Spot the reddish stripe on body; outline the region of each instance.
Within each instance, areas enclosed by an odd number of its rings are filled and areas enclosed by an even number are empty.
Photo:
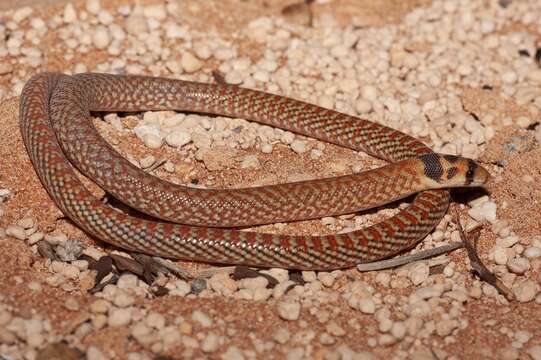
[[[404,217],[404,218],[412,224],[414,225],[418,225],[419,224],[419,220],[413,215],[410,212],[406,211],[405,211],[400,214]],[[411,207],[410,208],[411,210]]]

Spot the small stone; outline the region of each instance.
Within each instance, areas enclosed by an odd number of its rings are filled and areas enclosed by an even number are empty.
[[[135,301],[134,297],[129,295],[124,292],[119,292],[113,299],[113,304],[118,307],[123,308],[125,308],[133,305]]]
[[[298,319],[300,315],[301,306],[299,302],[289,301],[282,301],[278,303],[277,308],[278,314],[282,319],[289,320],[293,321]]]
[[[230,278],[228,274],[220,272],[211,277],[208,282],[209,287],[216,292],[225,296],[230,295],[237,290],[238,287],[237,282]]]
[[[469,216],[475,220],[480,222],[485,221],[494,222],[496,219],[496,204],[491,201],[487,201],[478,206],[473,208],[468,211]]]
[[[291,144],[291,149],[295,152],[299,154],[305,153],[308,149],[307,146],[307,142],[302,140],[294,140]]]
[[[284,345],[286,343],[290,340],[291,335],[288,329],[286,328],[279,328],[275,333],[274,332],[273,339],[280,344]]]
[[[178,148],[176,147],[181,147],[187,144],[191,141],[191,134],[185,131],[179,130],[177,131],[173,131],[168,134],[165,138],[166,143],[170,146],[173,147]]]
[[[494,251],[494,260],[496,264],[501,265],[506,265],[508,261],[508,258],[507,251],[505,248],[501,247],[496,247],[496,248]]]
[[[260,149],[262,153],[264,153],[268,154],[272,153],[273,149],[273,145],[268,143],[263,143],[265,144],[261,144]]]
[[[201,61],[189,52],[187,52],[182,55],[181,61],[181,65],[184,71],[188,73],[192,73],[197,71],[201,69],[202,65]]]
[[[103,299],[98,299],[91,304],[90,305],[90,311],[95,314],[106,314],[111,306],[109,302]]]
[[[393,325],[393,321],[391,319],[387,318],[382,318],[379,322],[378,327],[379,331],[383,333],[389,332],[391,329]]]
[[[365,314],[371,314],[375,313],[376,305],[372,298],[360,298],[358,302],[358,307],[361,312]]]
[[[64,303],[65,308],[72,311],[77,311],[80,309],[80,305],[78,301],[74,298],[73,297],[69,297]]]
[[[326,332],[320,333],[319,340],[322,345],[331,345],[335,343],[336,341],[331,335]]]
[[[334,336],[341,337],[345,335],[346,333],[346,331],[333,320],[332,320],[327,324],[326,329],[326,331],[330,333],[330,334]]]
[[[209,316],[202,312],[198,310],[195,310],[192,314],[192,320],[198,322],[201,326],[205,327],[209,327],[213,325],[213,321]]]
[[[504,360],[517,360],[519,357],[519,350],[513,347],[506,347],[508,348],[501,349],[500,352],[499,359]]]
[[[139,161],[141,168],[145,169],[149,168],[156,163],[156,159],[153,155],[149,155],[139,160]]]
[[[161,136],[158,136],[154,134],[149,134],[142,135],[142,140],[146,146],[152,149],[157,149],[161,147],[163,143],[163,140]]]
[[[526,258],[531,259],[533,259],[541,257],[541,248],[539,247],[533,246],[526,249],[523,254]]]
[[[29,245],[33,245],[37,243],[42,240],[43,240],[44,236],[44,233],[40,232],[36,232],[28,237],[28,243]]]
[[[174,283],[175,288],[171,290],[170,295],[175,296],[185,296],[189,294],[191,290],[190,283],[189,285],[186,281],[178,279]]]
[[[211,332],[206,335],[201,344],[201,350],[205,353],[209,353],[213,352],[217,350],[219,346],[219,338],[216,334]]]
[[[355,108],[358,113],[362,115],[367,114],[372,110],[372,103],[366,99],[360,98],[356,101],[355,106]]]
[[[45,241],[54,246],[57,246],[66,242],[68,239],[67,235],[63,233],[59,233],[57,234],[45,234],[44,237],[44,241]]]
[[[19,240],[25,240],[26,238],[26,234],[25,230],[22,226],[14,225],[9,225],[5,230],[6,235],[11,236]]]
[[[522,275],[530,268],[530,264],[528,260],[528,259],[520,257],[521,258],[516,258],[512,259],[507,263],[507,267],[509,271],[518,275]]]
[[[315,271],[302,271],[302,277],[305,282],[313,282],[317,280],[317,275]]]
[[[287,131],[285,131],[281,136],[280,140],[282,143],[287,145],[292,144],[295,139],[295,134],[291,132]]]
[[[42,289],[42,287],[40,283],[36,281],[30,281],[27,286],[30,290],[37,292],[40,292]],[[0,323],[1,325],[1,320]]]
[[[85,6],[86,10],[90,13],[95,15],[99,13],[101,9],[101,7],[100,0],[87,0]]]
[[[124,27],[129,34],[137,35],[140,34],[144,34],[148,33],[148,25],[146,20],[144,17],[137,14],[133,14],[126,18],[125,22],[124,23]]]
[[[244,360],[245,358],[241,350],[235,346],[229,346],[225,352],[220,355],[221,360]]]
[[[94,46],[98,49],[103,49],[107,47],[111,41],[109,32],[106,27],[102,26],[97,26],[92,34],[92,39]]]
[[[119,278],[117,282],[117,287],[120,289],[136,289],[138,285],[139,281],[139,280],[136,275],[132,274],[124,273]]]
[[[162,4],[156,4],[152,5],[148,5],[144,7],[143,11],[143,15],[147,18],[155,19],[161,21],[165,20],[167,16],[166,7]]]
[[[377,90],[374,86],[370,85],[366,85],[362,87],[361,92],[361,97],[365,99],[372,102],[377,99]]]
[[[18,23],[24,20],[30,16],[33,12],[32,8],[28,6],[24,6],[26,7],[21,7],[16,10],[15,11],[12,15],[11,18],[14,22]]]
[[[260,163],[258,159],[257,155],[248,155],[243,158],[241,163],[240,166],[242,169],[256,169],[260,168]]]
[[[5,75],[10,73],[13,71],[13,67],[10,63],[6,62],[0,62],[0,75]],[[0,200],[2,197],[3,196],[0,196]],[[2,190],[4,190],[3,188]]]
[[[161,314],[156,312],[150,312],[147,316],[145,320],[146,325],[147,325],[152,328],[157,329],[162,329],[165,327],[166,321],[165,317]]]
[[[421,299],[428,299],[442,296],[443,290],[440,286],[436,285],[433,286],[429,287],[420,288],[414,292],[414,295]]]
[[[325,287],[330,287],[334,285],[335,279],[330,273],[325,272],[321,272],[319,273],[318,274],[318,278]]]
[[[403,321],[396,321],[395,323],[394,321],[390,331],[391,335],[397,339],[397,340],[401,340],[405,337],[406,333],[406,327]]]
[[[68,240],[61,243],[56,246],[55,251],[58,258],[62,261],[67,262],[71,262],[77,260],[82,253],[84,249],[82,243],[77,240],[72,240],[68,239]]]
[[[511,84],[515,83],[518,79],[518,75],[513,71],[508,71],[502,74],[502,80],[504,83]]]
[[[22,227],[26,230],[31,228],[35,226],[35,219],[31,217],[27,217],[20,219],[17,223],[17,225]]]
[[[388,346],[392,345],[396,343],[396,340],[392,335],[388,334],[383,334],[378,337],[378,344],[381,346]]]
[[[535,299],[537,293],[535,281],[528,279],[525,280],[520,282],[516,282],[513,287],[513,292],[517,301],[522,302],[529,302]]]
[[[531,356],[532,360],[541,360],[541,345],[536,345],[529,348],[525,351]]]
[[[420,263],[413,266],[413,267],[408,273],[408,277],[412,283],[416,286],[421,284],[428,279],[429,273],[429,268],[427,264],[425,263]]]
[[[131,323],[132,317],[132,308],[112,308],[109,313],[108,320],[108,325],[112,327],[126,326]]]
[[[529,117],[523,116],[521,116],[516,119],[516,124],[520,127],[524,129],[528,128],[532,123],[532,121]]]
[[[86,360],[108,360],[109,358],[104,355],[97,347],[93,346],[89,346],[86,353]]]
[[[436,332],[438,335],[443,337],[451,334],[453,330],[457,328],[459,324],[456,320],[441,320],[436,323]]]
[[[77,14],[74,7],[72,3],[67,3],[64,9],[63,18],[64,22],[67,23],[72,23],[76,21],[77,21]]]

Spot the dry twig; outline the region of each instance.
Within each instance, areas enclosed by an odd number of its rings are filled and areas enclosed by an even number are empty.
[[[512,293],[482,262],[477,253],[476,247],[478,236],[478,232],[474,239],[472,244],[472,242],[464,231],[460,221],[460,215],[456,207],[454,208],[455,218],[460,236],[468,255],[473,272],[478,276],[480,280],[485,282],[495,287],[499,293],[503,295],[507,300],[511,301],[514,299]]]

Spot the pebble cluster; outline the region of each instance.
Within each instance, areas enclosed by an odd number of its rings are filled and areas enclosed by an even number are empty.
[[[510,31],[511,24],[519,23],[541,34],[541,4],[534,2],[435,1],[429,6],[413,10],[399,24],[376,28],[339,28],[330,19],[320,19],[310,28],[278,18],[262,17],[239,29],[238,36],[263,45],[262,56],[256,60],[242,55],[235,45],[216,34],[199,32],[175,20],[179,4],[107,7],[98,0],[87,0],[81,8],[69,3],[59,13],[45,19],[27,6],[0,15],[0,76],[9,76],[11,86],[0,89],[0,98],[19,94],[26,79],[47,63],[42,43],[53,32],[66,62],[97,51],[106,55],[102,63],[73,62],[67,72],[97,71],[168,76],[204,82],[213,81],[210,64],[219,70],[227,83],[282,94],[378,122],[427,140],[436,151],[477,158],[498,129],[511,124],[534,131],[537,141],[541,143],[541,126],[535,122],[541,109],[541,74],[535,35],[526,30]],[[189,281],[160,276],[156,281],[168,291],[167,296],[201,299],[219,297],[271,303],[282,322],[269,334],[251,334],[249,345],[241,346],[234,341],[237,333],[231,317],[197,310],[171,318],[141,305],[152,296],[151,287],[134,274],[124,273],[114,282],[96,292],[89,306],[84,306],[75,294],[93,287],[95,272],[81,254],[97,260],[105,253],[95,248],[86,248],[65,234],[44,232],[30,215],[0,230],[0,237],[8,236],[25,242],[37,254],[41,242],[52,246],[57,260],[45,260],[50,273],[43,282],[15,280],[37,294],[47,285],[66,291],[64,307],[76,314],[67,335],[60,335],[43,315],[20,316],[0,298],[0,355],[23,354],[24,359],[35,359],[48,344],[64,340],[86,354],[86,359],[107,359],[115,356],[96,346],[85,347],[80,339],[106,328],[124,327],[144,351],[126,354],[129,360],[147,359],[182,348],[184,358],[202,354],[223,359],[254,359],[278,352],[290,360],[316,357],[322,347],[325,359],[376,359],[378,349],[392,347],[393,358],[460,358],[442,349],[457,342],[460,333],[470,326],[467,303],[484,300],[505,307],[509,302],[491,286],[474,279],[448,255],[394,269],[352,276],[343,271],[295,273],[272,268],[252,278],[234,279],[228,271],[217,271],[211,276]],[[150,150],[164,147],[177,150],[186,162],[201,162],[209,172],[233,167],[255,170],[262,168],[259,153],[271,154],[278,145],[316,161],[327,151],[324,143],[244,120],[169,112],[148,112],[138,116],[106,115],[105,124],[122,135],[139,140]],[[504,219],[497,218],[497,204],[487,196],[468,202],[466,230],[487,223],[496,240],[485,261],[520,303],[541,303],[541,235],[521,239]],[[518,323],[512,329],[489,319],[481,326],[504,337],[507,343],[498,355],[505,360],[524,358],[541,359],[541,345]],[[520,106],[520,114],[507,113],[496,106],[475,114],[466,109],[459,96],[465,87],[492,91],[499,102],[512,101]],[[449,214],[418,247],[417,251],[461,240],[459,233]],[[357,230],[390,210],[383,210],[374,216],[323,217],[320,224],[337,233]],[[151,168],[158,160],[151,155],[131,160],[143,169]],[[0,189],[0,220],[4,202],[10,201],[12,189]],[[350,332],[364,335],[363,348],[347,340]],[[166,171],[175,174],[174,158],[163,164]],[[354,165],[342,170],[357,172],[362,170]],[[237,155],[244,150],[255,150],[248,155]],[[307,319],[315,318],[317,330]],[[497,355],[486,348],[489,357]]]

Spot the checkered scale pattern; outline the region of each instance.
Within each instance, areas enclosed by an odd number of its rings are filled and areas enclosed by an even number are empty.
[[[336,269],[388,257],[410,248],[431,231],[445,213],[449,203],[448,190],[423,190],[423,164],[417,157],[432,151],[414,138],[388,127],[288,98],[229,85],[204,84],[161,78],[99,74],[83,74],[72,76],[43,72],[31,78],[21,94],[20,121],[23,139],[39,178],[59,208],[80,227],[95,237],[122,248],[165,257],[207,262],[301,269]],[[165,109],[201,112],[244,118],[274,126],[368,153],[391,162],[388,166],[362,173],[334,178],[256,188],[228,190],[197,190],[172,184],[144,173],[127,162],[100,137],[89,120],[90,111],[135,111]],[[228,227],[305,219],[354,212],[401,198],[420,191],[411,205],[394,216],[373,226],[349,233],[324,236],[290,236],[224,229]],[[74,167],[117,198],[141,211],[167,221],[147,220],[127,215],[103,203],[89,192],[78,179]]]

